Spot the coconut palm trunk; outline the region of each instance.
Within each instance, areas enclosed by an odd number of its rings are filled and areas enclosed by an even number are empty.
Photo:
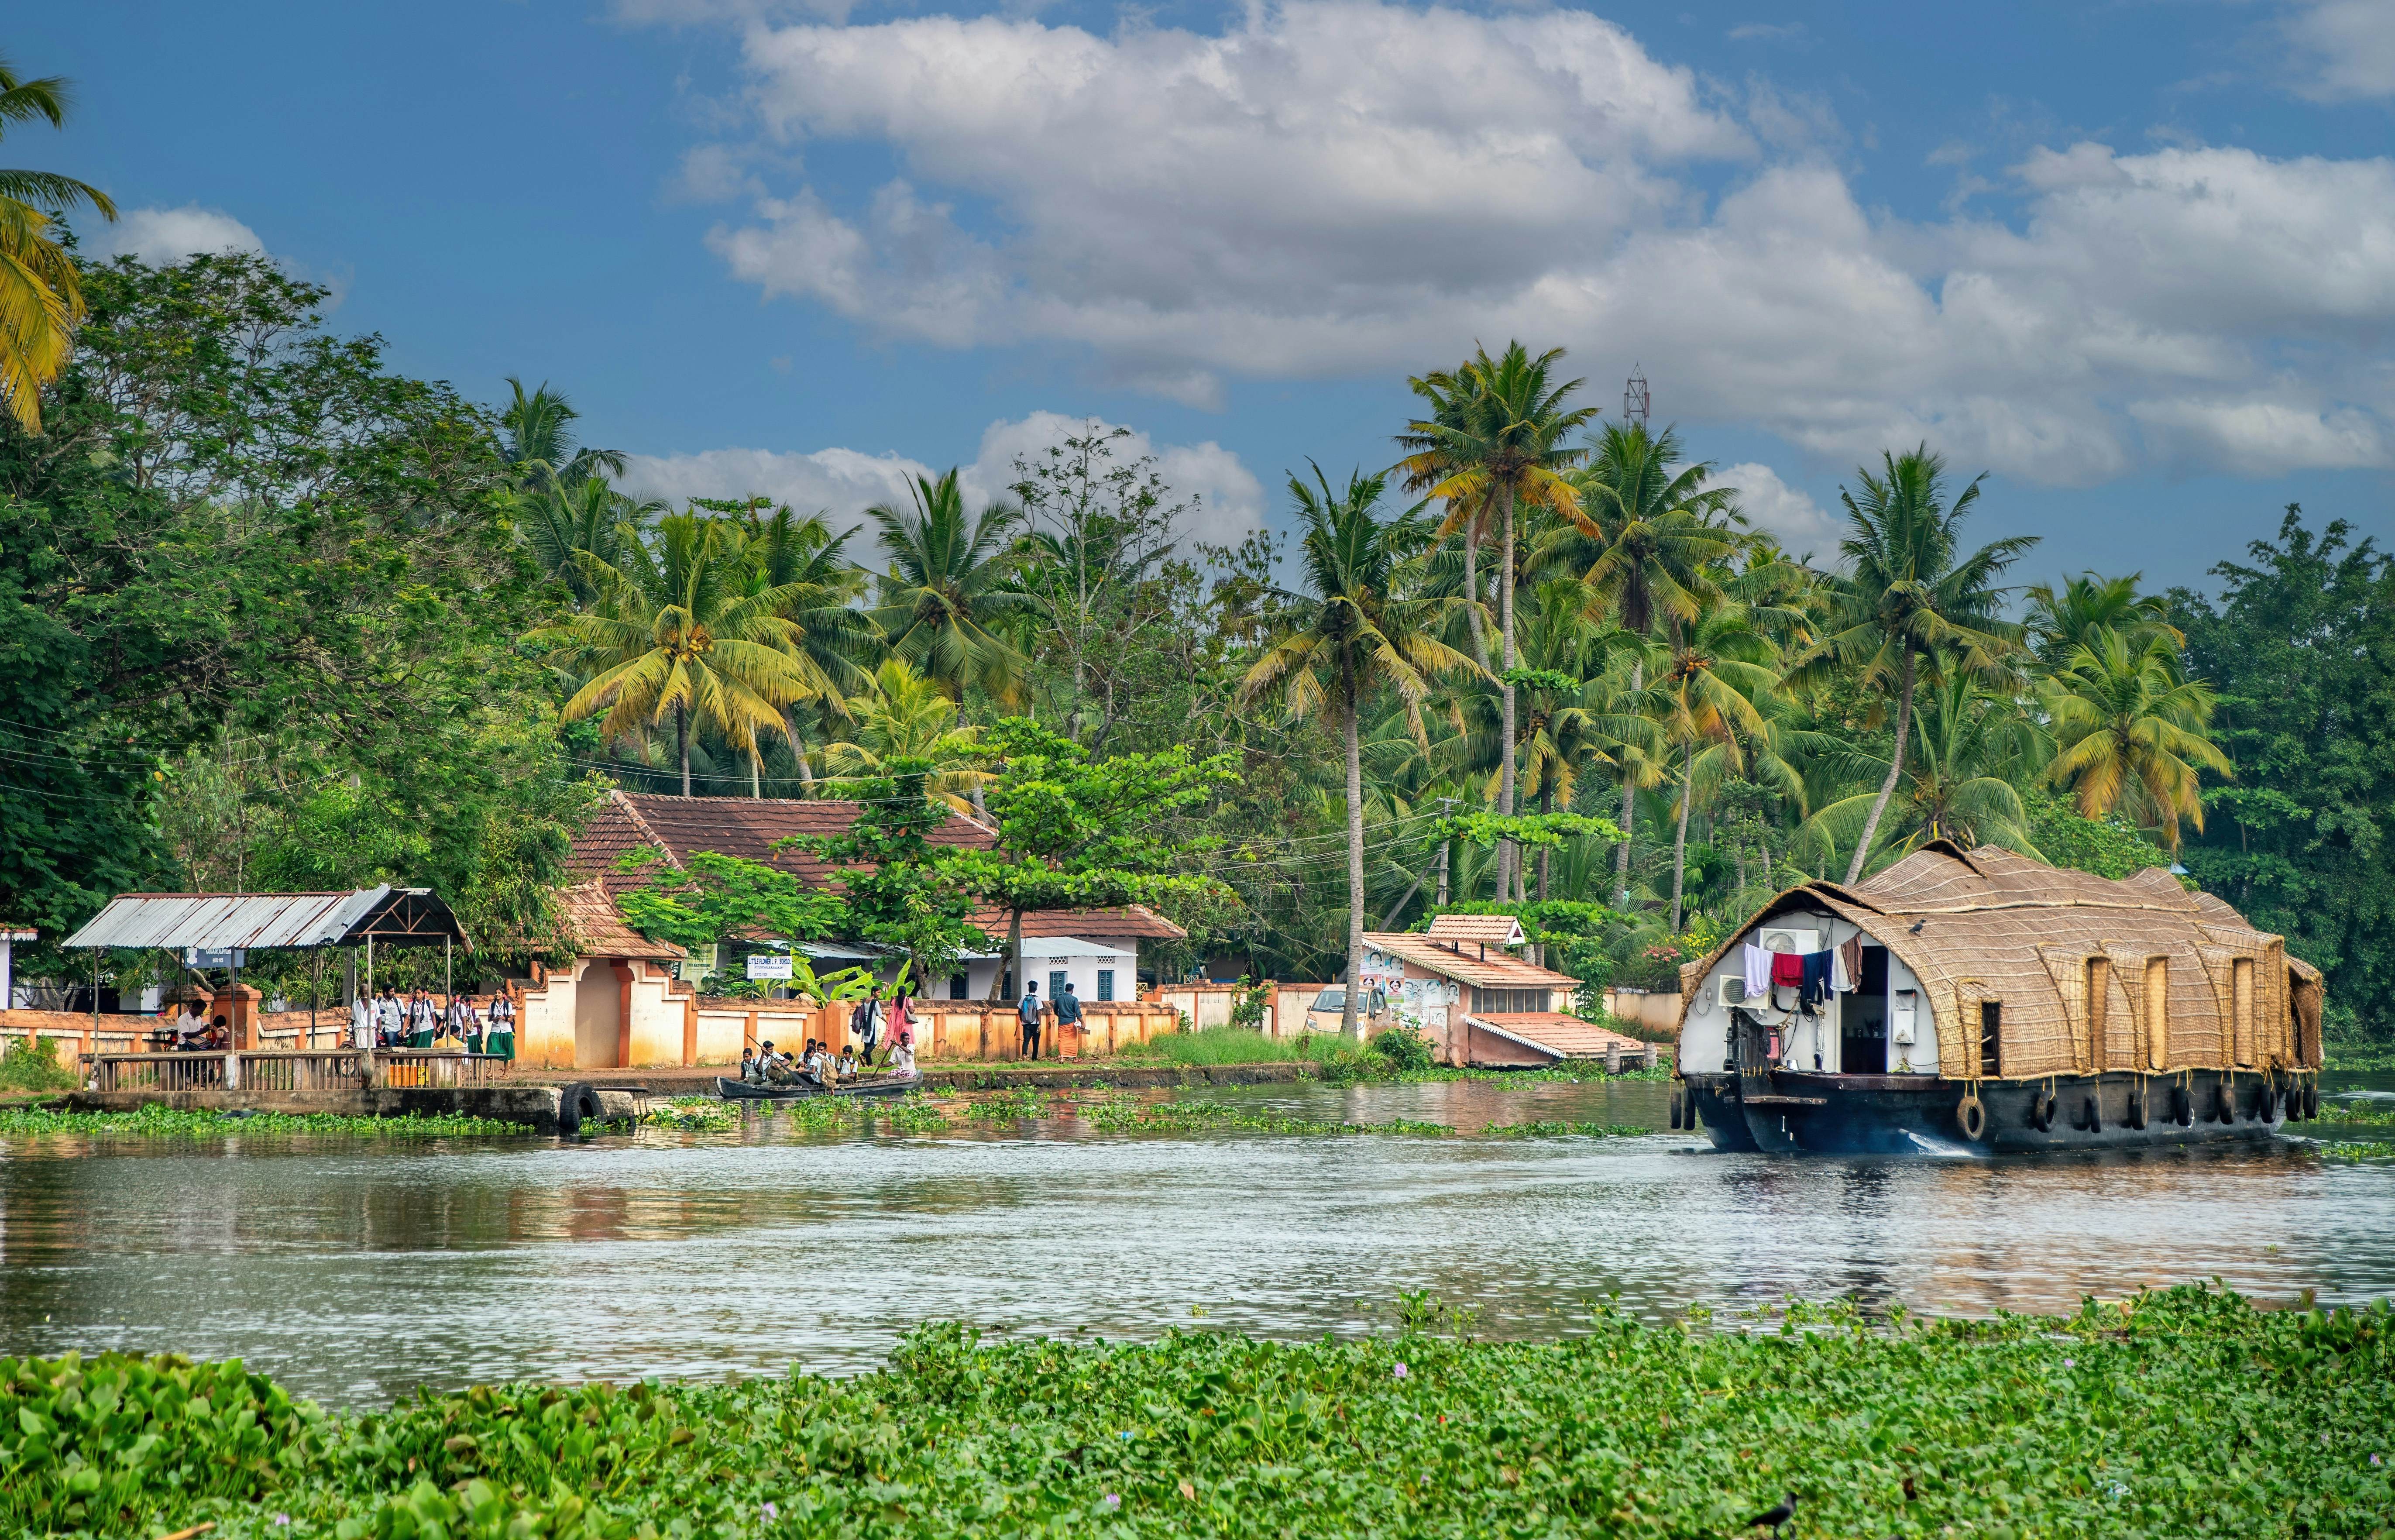
[[[681,776],[681,794],[684,799],[692,796],[692,778],[690,756],[690,732],[689,712],[687,705],[678,704],[676,708],[676,737]]]
[[[1914,693],[1916,656],[1908,649],[1905,655],[1895,732],[1895,743],[1889,769],[1870,813],[1844,879],[1849,887],[1859,882],[1884,816],[1901,777],[1906,755]]]
[[[1681,930],[1683,918],[1687,838],[1693,801],[1693,771],[1694,743],[1692,739],[1684,750],[1683,783],[1675,840],[1671,919],[1671,932],[1676,936]]]
[[[1502,522],[1500,587],[1500,619],[1504,673],[1502,685],[1502,721],[1500,797],[1500,814],[1509,817],[1516,813],[1517,695],[1512,675],[1517,664],[1515,623],[1515,538],[1513,489],[1502,483],[1497,491],[1498,512]],[[1509,838],[1500,847],[1500,896],[1514,899],[1520,886],[1520,847]]]
[[[1489,654],[1483,621],[1478,606],[1479,597],[1477,569],[1479,533],[1477,520],[1466,522],[1463,532],[1464,587],[1468,625],[1475,661],[1485,672],[1488,669]]]
[[[1631,765],[1624,761],[1619,824],[1622,837],[1615,851],[1616,887],[1614,907],[1618,909],[1627,909],[1630,859],[1636,790],[1635,777]],[[1634,695],[1643,689],[1643,661],[1633,665],[1632,687]]]
[[[1343,1005],[1342,1035],[1352,1039],[1361,1037],[1359,1011],[1360,978],[1364,949],[1365,867],[1364,862],[1363,796],[1357,687],[1352,662],[1342,662],[1343,711],[1346,763],[1348,874],[1347,976]]]

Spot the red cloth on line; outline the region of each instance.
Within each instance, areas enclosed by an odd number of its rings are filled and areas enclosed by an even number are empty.
[[[1803,962],[1801,955],[1791,952],[1772,953],[1772,982],[1775,987],[1801,988],[1803,981]]]

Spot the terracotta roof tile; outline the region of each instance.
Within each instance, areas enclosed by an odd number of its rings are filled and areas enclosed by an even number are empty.
[[[624,923],[611,897],[597,882],[591,882],[566,890],[562,897],[579,948],[586,956],[640,958],[670,961],[687,956],[684,949],[671,943],[648,939]]]
[[[1511,915],[1480,915],[1445,914],[1433,919],[1426,934],[1432,940],[1496,945],[1519,945],[1524,939],[1518,920]]]
[[[1394,955],[1417,965],[1472,985],[1486,988],[1568,988],[1578,984],[1577,978],[1543,968],[1493,947],[1482,957],[1478,944],[1465,943],[1455,952],[1421,933],[1367,933],[1366,945]]]
[[[1561,1013],[1474,1013],[1466,1015],[1465,1021],[1491,1029],[1562,1057],[1603,1058],[1610,1046],[1618,1044],[1625,1054],[1642,1051],[1647,1045],[1643,1042]]]

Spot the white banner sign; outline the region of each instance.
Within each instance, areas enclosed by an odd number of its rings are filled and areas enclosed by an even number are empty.
[[[775,979],[787,980],[793,977],[792,959],[787,954],[761,953],[749,955],[746,960],[747,977],[751,980]]]

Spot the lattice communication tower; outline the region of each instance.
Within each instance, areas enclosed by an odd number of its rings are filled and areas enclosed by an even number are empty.
[[[1622,415],[1625,424],[1634,422],[1642,428],[1647,426],[1651,406],[1651,398],[1647,381],[1640,366],[1634,365],[1634,371],[1627,382],[1623,401]]]

